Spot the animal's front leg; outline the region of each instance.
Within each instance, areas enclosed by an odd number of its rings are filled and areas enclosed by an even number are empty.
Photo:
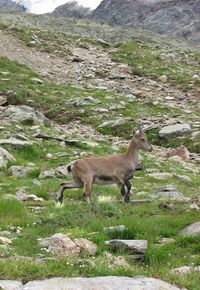
[[[124,203],[129,203],[130,202],[130,198],[131,186],[132,188],[130,181],[129,180],[125,180],[125,184],[127,188],[127,191],[124,197]]]

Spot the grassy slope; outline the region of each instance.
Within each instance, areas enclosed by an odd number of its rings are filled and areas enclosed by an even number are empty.
[[[59,165],[68,162],[71,158],[62,157],[55,160],[46,159],[46,153],[66,152],[72,157],[75,149],[101,155],[114,152],[110,143],[101,142],[97,148],[85,146],[63,148],[55,141],[42,141],[26,150],[14,149],[9,146],[5,147],[16,157],[18,165],[25,165],[31,162],[35,163],[36,169],[29,177],[22,179],[15,179],[7,174],[6,170],[0,172],[1,183],[0,188],[0,197],[7,193],[14,194],[19,187],[27,186],[29,192],[45,198],[46,200],[43,204],[46,208],[40,213],[36,215],[26,207],[32,203],[24,204],[14,201],[6,201],[1,198],[0,203],[1,230],[9,229],[11,224],[22,227],[22,234],[13,241],[14,247],[6,251],[1,249],[3,254],[9,255],[13,253],[26,256],[35,257],[40,253],[48,257],[48,253],[41,251],[37,244],[37,237],[47,237],[57,232],[70,233],[72,237],[87,237],[97,243],[99,247],[95,262],[96,266],[87,265],[83,268],[77,267],[78,259],[54,261],[48,261],[42,264],[36,262],[10,261],[0,261],[0,277],[6,279],[16,279],[20,278],[26,281],[47,277],[60,276],[75,276],[84,275],[88,276],[105,275],[144,275],[158,277],[189,289],[199,289],[198,279],[199,274],[193,274],[178,277],[170,273],[172,268],[184,265],[199,265],[200,261],[199,251],[200,249],[199,238],[183,238],[179,236],[179,231],[187,225],[199,220],[199,213],[190,209],[187,204],[175,203],[171,210],[160,208],[157,201],[147,205],[134,206],[130,205],[120,206],[117,201],[101,203],[96,200],[98,195],[112,196],[119,199],[118,190],[114,187],[94,187],[93,198],[95,203],[89,206],[81,202],[81,190],[76,190],[66,193],[67,200],[63,208],[56,208],[53,201],[48,200],[48,194],[58,189],[59,181],[54,179],[42,180],[40,187],[32,183],[33,179],[38,177],[40,170],[47,168],[55,168]],[[99,106],[106,104],[105,97],[110,92],[79,90],[69,86],[59,85],[45,80],[40,86],[30,79],[33,77],[41,77],[25,67],[1,57],[1,70],[10,72],[8,76],[10,81],[1,81],[0,86],[0,91],[4,93],[8,92],[9,102],[13,104],[27,104],[38,108],[50,118],[62,123],[75,119],[80,119],[83,123],[97,125],[106,120],[107,116],[94,122],[96,114],[91,106],[87,106],[87,114],[82,114],[74,107],[69,105],[67,111],[63,110],[66,100],[76,98],[80,99],[90,95],[98,99],[102,102]],[[170,172],[176,175],[189,175],[193,181],[190,185],[186,185],[175,177],[165,181],[156,181],[148,177],[145,172],[138,172],[133,182],[135,188],[136,198],[147,197],[155,192],[157,188],[169,183],[174,185],[186,196],[197,196],[199,192],[199,176],[192,173],[180,165],[175,168],[173,164],[169,162],[160,164],[151,157],[143,155],[145,166],[149,168],[157,168],[165,172]],[[119,267],[112,269],[108,267],[101,253],[105,250],[104,241],[109,238],[124,238],[147,239],[149,243],[149,248],[144,260],[140,262],[133,262],[127,257],[131,265],[130,269],[126,270]],[[117,118],[119,112],[130,117],[140,116],[141,109],[146,116],[160,114],[164,109],[159,106],[155,109],[136,101],[122,111],[113,111],[110,119]],[[13,134],[21,131],[32,140],[30,125],[26,124],[20,124],[21,130],[14,125],[5,129]],[[119,233],[107,234],[102,232],[102,228],[106,226],[114,226],[123,224],[128,228],[123,234]],[[174,237],[176,242],[158,249],[153,246],[162,237]],[[128,138],[129,126],[116,128],[115,133]],[[151,74],[151,64],[146,59],[145,74]],[[42,127],[42,133],[55,134],[54,129]],[[167,113],[172,116],[176,111],[167,109]],[[110,129],[103,129],[102,133],[113,133]],[[116,103],[120,102],[120,96],[115,96]],[[5,136],[3,129],[0,133],[0,138]],[[137,195],[138,192],[144,192],[142,196]],[[93,232],[99,232],[93,236],[89,234]],[[115,57],[119,57],[118,53],[115,52]],[[184,112],[180,112],[185,119]]]

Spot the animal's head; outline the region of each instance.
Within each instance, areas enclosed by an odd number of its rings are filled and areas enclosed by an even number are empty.
[[[148,140],[147,136],[141,126],[142,125],[138,125],[138,129],[135,131],[133,131],[133,138],[136,140],[138,148],[143,150],[145,151],[149,151],[150,153],[153,149],[151,145]]]

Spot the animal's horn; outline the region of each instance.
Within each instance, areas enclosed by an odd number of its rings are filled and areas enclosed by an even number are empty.
[[[137,125],[139,126],[137,126],[140,132],[143,133],[144,131],[142,127],[142,126],[141,122],[140,124]]]

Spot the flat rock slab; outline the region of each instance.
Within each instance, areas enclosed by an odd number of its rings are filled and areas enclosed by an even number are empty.
[[[173,136],[184,135],[186,133],[191,132],[191,128],[190,124],[185,123],[183,124],[177,124],[164,127],[159,131],[159,136],[163,138],[167,138]]]
[[[179,290],[181,289],[158,279],[141,277],[130,278],[128,277],[116,277],[106,277],[84,278],[55,278],[47,280],[41,281],[35,281],[27,283],[22,289],[23,290],[56,290],[60,289],[65,290],[162,290]]]
[[[117,240],[110,240],[105,242],[105,243],[110,249],[117,250],[122,249],[120,250],[125,250],[132,254],[143,254],[146,252],[148,245],[148,244],[147,240],[119,240],[115,239]]]
[[[182,229],[181,235],[184,236],[200,236],[200,221],[198,222],[197,222],[188,226],[183,230]]]
[[[18,281],[4,280],[0,280],[0,289],[7,290],[22,290],[23,288],[23,287],[22,283]]]
[[[23,141],[19,140],[12,138],[14,139],[1,139],[0,141],[0,145],[10,145],[14,147],[20,148],[23,147],[32,146],[33,144],[33,142]]]

